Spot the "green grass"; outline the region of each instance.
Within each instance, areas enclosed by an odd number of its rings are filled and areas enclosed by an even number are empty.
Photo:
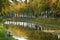
[[[4,27],[3,29],[2,20],[0,20],[0,40],[14,40],[14,38],[10,37],[6,37],[6,31]]]
[[[60,19],[55,20],[57,19],[53,19],[45,18],[46,19],[42,18],[36,18],[34,19],[29,19],[26,21],[31,22],[37,24],[44,26],[45,26],[55,29],[60,29],[60,21],[57,20],[60,20]]]
[[[23,21],[28,22],[29,22],[40,25],[44,27],[51,28],[53,30],[60,30],[60,18],[15,18],[13,19],[15,20],[25,22]],[[9,20],[11,20],[14,18],[11,19]]]
[[[15,20],[25,22],[23,21],[28,22],[29,22],[40,25],[44,27],[51,28],[53,30],[60,30],[60,18],[9,18],[9,20]]]
[[[14,18],[14,20],[25,22],[23,21],[28,22],[34,23],[40,25],[44,27],[48,27],[53,29],[56,30],[56,29],[59,30],[60,28],[60,18]],[[11,20],[12,20],[12,19],[11,18]]]

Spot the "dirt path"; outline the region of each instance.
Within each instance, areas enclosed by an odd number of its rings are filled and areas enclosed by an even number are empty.
[[[56,34],[60,33],[60,30],[41,30],[44,32]]]

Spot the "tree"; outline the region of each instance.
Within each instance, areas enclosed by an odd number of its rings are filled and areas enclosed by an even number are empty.
[[[51,11],[52,9],[53,13],[52,14],[54,18],[57,13],[58,15],[59,10],[58,4],[59,2],[59,0],[53,0],[52,3]]]
[[[5,12],[5,8],[6,10],[9,9],[9,5],[10,5],[8,0],[0,0],[0,13],[2,14]]]
[[[31,10],[31,11],[35,16],[36,14],[36,18],[40,13],[45,11],[45,6],[44,1],[40,0],[33,0],[31,3],[30,1],[28,5],[29,9],[27,10]]]

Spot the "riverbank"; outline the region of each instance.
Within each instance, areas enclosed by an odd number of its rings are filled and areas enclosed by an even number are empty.
[[[60,30],[60,18],[16,18],[13,20],[17,21],[24,21],[22,22],[26,21],[24,22],[29,22],[40,25],[44,27],[51,28],[49,29],[56,30]],[[18,20],[16,20],[16,19],[17,19]]]
[[[38,24],[48,28],[48,27],[52,29],[53,30],[60,30],[60,19],[55,19],[47,18],[43,18],[39,19],[41,18],[37,18],[35,19],[31,19],[27,21],[30,22]]]
[[[9,20],[21,22],[29,22],[35,24],[40,25],[49,29],[54,30],[60,30],[60,18],[25,18],[27,17],[22,18],[18,17],[19,18],[11,18],[7,19],[9,18],[6,19]]]
[[[14,38],[10,37],[6,37],[6,30],[7,29],[3,28],[3,24],[1,19],[0,22],[0,40],[16,40]]]

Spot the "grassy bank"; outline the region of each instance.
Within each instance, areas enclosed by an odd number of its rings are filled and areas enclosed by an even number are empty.
[[[17,21],[21,21],[25,22],[23,21],[34,23],[40,25],[44,27],[50,28],[56,30],[56,29],[59,30],[60,28],[60,18],[17,18]],[[15,20],[16,20],[16,19],[15,18]]]
[[[10,37],[6,37],[6,30],[4,29],[2,23],[3,25],[3,20],[1,18],[0,23],[0,40],[14,40],[14,38]]]
[[[31,19],[27,21],[30,22],[34,23],[47,27],[54,29],[55,29],[59,30],[60,28],[60,19],[53,19],[49,18],[51,19],[47,18],[43,19],[45,18],[37,18],[35,19]]]
[[[50,28],[55,30],[57,30],[55,29],[60,30],[60,18],[12,18],[8,20],[20,21],[25,22],[29,22],[40,25],[44,27]]]

